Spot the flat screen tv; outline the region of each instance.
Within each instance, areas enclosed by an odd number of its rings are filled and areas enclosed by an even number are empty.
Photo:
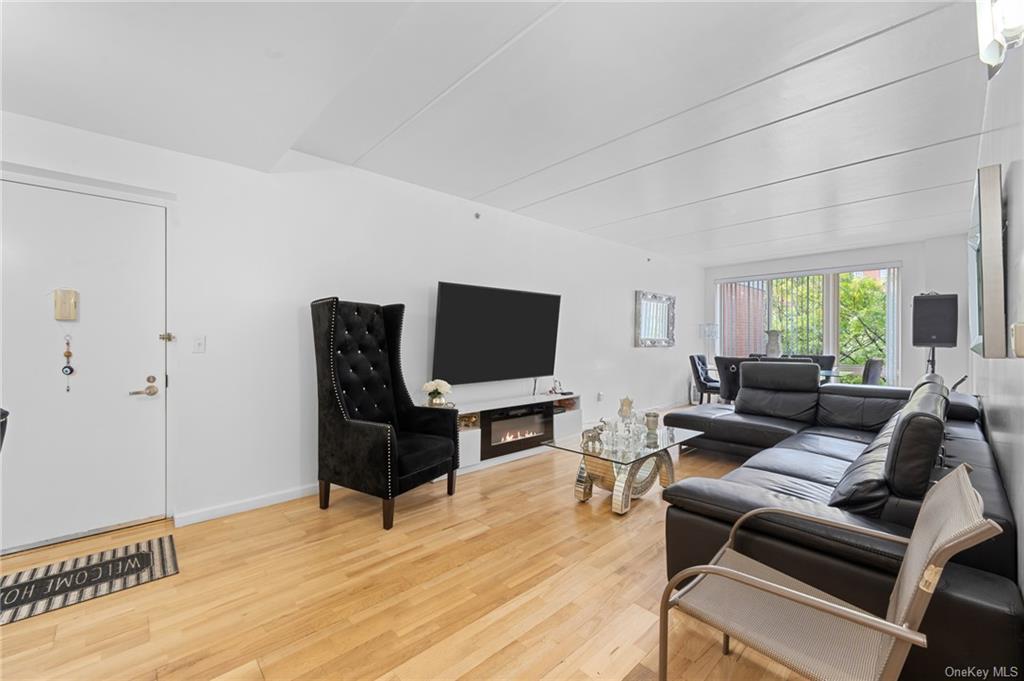
[[[560,295],[476,286],[439,281],[438,290],[433,370],[433,377],[455,384],[550,376],[554,375],[554,366],[560,303]]]
[[[1007,356],[1005,212],[1002,194],[1001,166],[993,165],[978,169],[975,187],[971,226],[968,238],[968,279],[971,350],[985,358],[998,358]]]

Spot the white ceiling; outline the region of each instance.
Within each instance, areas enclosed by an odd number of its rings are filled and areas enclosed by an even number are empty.
[[[3,11],[3,105],[6,110],[268,171],[292,148],[645,249],[716,264],[904,241],[965,231],[982,119],[986,74],[976,57],[973,4],[883,3],[426,3],[4,4]]]

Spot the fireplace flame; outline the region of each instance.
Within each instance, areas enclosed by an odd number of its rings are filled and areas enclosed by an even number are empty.
[[[542,434],[531,430],[523,431],[510,431],[505,433],[501,438],[499,442],[504,443],[512,442],[518,440],[527,438],[540,436]]]

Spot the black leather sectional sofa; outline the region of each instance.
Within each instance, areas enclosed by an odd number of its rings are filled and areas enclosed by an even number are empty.
[[[927,374],[913,389],[835,384],[819,386],[817,366],[760,362],[741,364],[740,391],[734,405],[708,404],[664,415],[665,425],[701,430],[705,435],[688,443],[698,447],[748,455],[746,463],[719,479],[687,478],[666,489],[662,495],[669,504],[666,519],[668,574],[708,562],[726,540],[732,523],[747,510],[775,505],[908,537],[928,485],[961,463],[971,464],[971,481],[983,498],[986,515],[1002,526],[1002,534],[962,554],[946,567],[922,626],[929,648],[912,650],[901,679],[949,679],[952,670],[995,669],[1024,678],[1024,604],[1017,582],[1017,538],[1012,512],[995,457],[983,433],[981,408],[975,397],[948,392],[940,376]],[[756,559],[883,617],[902,557],[903,545],[835,530],[816,523],[779,517],[758,520],[738,535],[737,548]]]

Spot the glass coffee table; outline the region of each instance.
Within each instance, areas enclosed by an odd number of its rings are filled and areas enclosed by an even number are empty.
[[[612,510],[619,515],[629,512],[631,500],[642,496],[650,490],[657,478],[662,487],[667,487],[675,481],[673,465],[669,450],[703,434],[701,431],[660,426],[654,433],[634,447],[609,447],[593,441],[584,447],[582,433],[549,441],[542,444],[561,450],[572,452],[582,456],[575,483],[575,496],[578,501],[585,502],[591,498],[594,484],[612,493]]]

